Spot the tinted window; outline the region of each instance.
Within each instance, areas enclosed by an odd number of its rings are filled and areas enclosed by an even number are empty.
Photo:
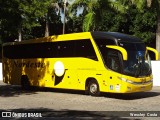
[[[76,57],[84,57],[92,59],[97,60],[96,54],[94,50],[93,46],[90,40],[82,40],[80,41],[76,41],[76,46],[75,44],[76,48],[75,46],[76,50]]]
[[[106,51],[106,45],[115,45],[115,44],[114,40],[110,39],[95,39],[96,43],[98,47],[101,52],[102,56],[103,55],[107,54],[105,53]]]
[[[56,43],[47,42],[45,43],[41,43],[25,44],[16,45],[4,46],[3,49],[3,53],[4,57],[6,57],[12,59],[28,58],[46,58],[55,57],[57,56],[57,52],[56,47],[57,47]]]
[[[57,50],[56,50],[58,54],[56,57],[75,57],[75,41],[66,41],[62,42],[57,42]]]
[[[145,46],[146,47],[144,43],[132,43],[124,42],[120,42],[119,45],[127,50],[134,51],[145,51],[146,50]]]
[[[105,53],[107,53],[105,60],[105,62],[108,68],[112,70],[120,73],[121,71],[121,63],[119,57],[118,53],[119,55],[119,51],[115,50],[109,50]]]
[[[79,40],[75,41],[71,41],[53,42],[36,43],[28,44],[24,44],[14,45],[4,46],[3,49],[3,53],[4,57],[6,57],[12,59],[32,58],[43,58],[66,57],[84,57],[92,59],[97,60],[97,58],[94,50],[90,40]]]
[[[115,44],[114,40],[110,39],[95,39],[95,43],[96,42],[98,46],[105,45],[115,45]]]

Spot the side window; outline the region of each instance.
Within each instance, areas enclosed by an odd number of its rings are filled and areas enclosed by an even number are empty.
[[[41,53],[44,57],[45,58],[52,58],[57,56],[58,55],[57,48],[57,43],[55,42],[46,42],[45,44],[43,43],[40,44],[44,44],[44,48],[45,49],[41,48],[41,52],[40,55]]]
[[[151,60],[155,60],[156,58],[156,56],[154,52],[150,51],[148,51],[148,55],[149,54]]]
[[[94,49],[92,44],[90,40],[77,40],[75,45],[76,51],[75,49],[76,53],[76,57],[84,57],[95,60],[98,60]]]
[[[118,54],[119,54],[118,51],[114,50],[108,50],[106,60],[105,61],[108,68],[112,70],[120,73],[121,71],[121,65],[120,60]]]
[[[35,50],[35,53],[34,51],[32,57],[33,55],[35,59],[36,57],[39,58],[37,57],[41,58],[52,58],[57,56],[57,51],[56,46],[57,48],[57,43],[55,42],[43,42],[45,43],[32,44],[30,45],[32,49],[30,50]]]
[[[106,48],[106,45],[115,45],[115,44],[114,40],[110,39],[95,39],[96,44],[97,44],[100,49]]]
[[[63,42],[58,42],[57,45],[58,56],[56,57],[74,57],[75,53],[75,41],[67,41]]]
[[[104,58],[106,55],[106,45],[115,45],[115,41],[111,39],[103,39],[99,38],[101,39],[95,39],[95,41],[100,51]]]
[[[3,56],[7,58],[10,58],[10,52],[8,52],[12,49],[8,46],[4,46],[2,47],[3,51]]]
[[[50,58],[55,57],[57,56],[57,52],[56,47],[57,47],[56,43],[50,42],[52,43],[48,42],[43,42],[45,43],[38,43],[26,44],[14,45],[4,46],[3,49],[3,53],[4,57],[6,57],[12,59],[34,58]]]
[[[10,58],[11,59],[36,58],[43,58],[66,57],[85,57],[90,59],[97,60],[97,57],[95,53],[94,49],[90,40],[71,40],[73,41],[52,42],[36,43],[26,44],[14,45],[4,46],[3,49],[3,53],[4,57]]]
[[[21,56],[23,52],[19,49],[21,48],[18,44],[18,46],[9,45],[7,46],[3,46],[3,56],[7,58],[13,59],[14,58],[20,58],[17,56]],[[26,48],[22,49],[23,50]]]

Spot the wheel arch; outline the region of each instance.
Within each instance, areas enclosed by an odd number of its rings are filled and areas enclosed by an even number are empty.
[[[96,81],[98,84],[99,86],[99,84],[96,78],[92,77],[88,77],[90,78],[87,78],[85,83],[85,87],[87,87],[90,81]]]
[[[98,86],[99,86],[99,90],[101,90],[100,87],[99,83],[97,79],[93,77],[90,77],[86,79],[85,85],[85,89],[86,91],[90,81],[94,81],[97,82]]]

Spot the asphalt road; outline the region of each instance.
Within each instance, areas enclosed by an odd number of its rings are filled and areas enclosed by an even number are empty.
[[[58,90],[53,89],[41,88],[35,88],[29,91],[22,90],[20,86],[13,86],[5,84],[1,81],[0,82],[0,115],[6,117],[4,112],[11,112],[13,120],[18,114],[20,115],[17,119],[24,117],[28,117],[32,118],[29,113],[35,113],[37,117],[58,119],[60,118],[83,119],[99,119],[103,118],[110,119],[115,119],[115,120],[124,118],[122,117],[128,117],[124,120],[135,119],[137,120],[142,119],[160,119],[160,87],[153,87],[152,91],[140,93],[132,94],[115,94],[103,93],[100,97],[96,97],[85,95],[83,91]]]

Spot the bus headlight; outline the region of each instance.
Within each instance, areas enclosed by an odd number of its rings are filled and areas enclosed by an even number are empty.
[[[146,78],[143,82],[142,80],[139,82],[135,82],[131,80],[126,79],[126,78],[119,77],[117,78],[125,82],[136,85],[139,85],[151,83],[154,81],[151,79],[148,81],[146,81]]]
[[[134,82],[125,78],[121,77],[119,77],[117,78],[125,82],[133,84]]]

